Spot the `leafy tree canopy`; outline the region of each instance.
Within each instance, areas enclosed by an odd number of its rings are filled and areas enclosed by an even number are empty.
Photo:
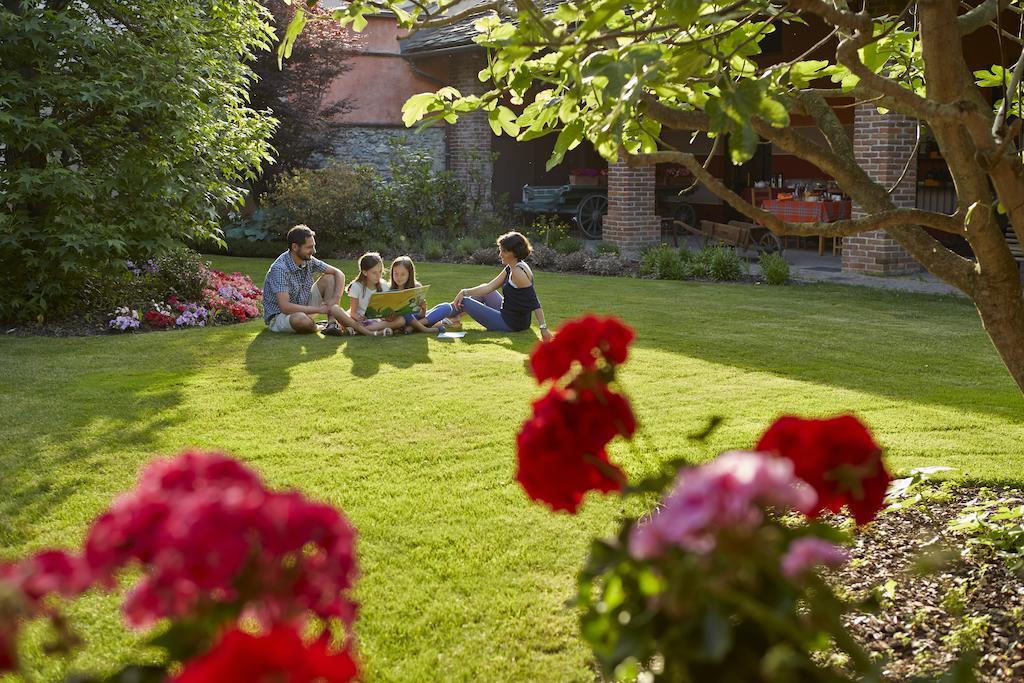
[[[0,150],[0,263],[0,319],[36,320],[74,307],[76,288],[92,273],[115,273],[127,258],[144,258],[161,252],[180,240],[215,237],[221,208],[241,200],[240,183],[255,178],[261,164],[271,159],[267,142],[275,124],[270,115],[246,106],[251,63],[258,51],[269,49],[273,36],[266,11],[257,0],[166,0],[158,3],[129,0],[4,0],[0,13]]]

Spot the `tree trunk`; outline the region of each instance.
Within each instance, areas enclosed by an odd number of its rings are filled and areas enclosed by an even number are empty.
[[[1024,393],[1024,299],[1021,295],[1019,276],[1015,273],[994,282],[986,277],[981,278],[973,298],[985,329],[997,351],[1020,390]]]

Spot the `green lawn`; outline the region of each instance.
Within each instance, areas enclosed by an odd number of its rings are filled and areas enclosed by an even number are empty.
[[[88,522],[120,492],[131,486],[139,466],[153,456],[190,446],[226,450],[250,462],[275,486],[296,488],[341,507],[361,533],[358,636],[368,680],[581,681],[594,679],[586,649],[577,638],[574,614],[565,607],[589,538],[610,529],[622,508],[616,498],[591,498],[577,517],[553,513],[528,501],[514,480],[514,436],[538,391],[522,365],[537,338],[533,332],[509,336],[486,333],[469,323],[464,340],[437,340],[426,336],[338,339],[267,334],[261,322],[191,331],[72,339],[0,338],[0,419],[6,432],[0,449],[0,560],[45,546],[80,543]],[[695,461],[721,449],[750,446],[775,415],[857,412],[886,448],[890,465],[897,471],[923,465],[957,467],[957,477],[1024,482],[1024,404],[966,300],[832,286],[744,286],[538,274],[538,287],[549,320],[555,324],[587,310],[619,314],[638,330],[636,347],[622,374],[644,429],[637,448],[614,446],[613,453],[632,477],[685,449],[685,436],[712,415],[726,416],[707,450],[684,450]],[[113,599],[88,595],[73,611],[91,644],[70,666],[110,670],[126,659],[132,637],[124,635]],[[496,269],[472,266],[422,264],[418,278],[432,285],[432,302],[491,277]],[[54,680],[69,666],[42,665],[38,629],[30,633],[26,649],[34,680]],[[215,265],[243,271],[261,283],[269,260],[218,258]]]

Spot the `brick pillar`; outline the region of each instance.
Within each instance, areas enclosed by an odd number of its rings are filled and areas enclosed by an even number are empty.
[[[917,123],[911,119],[892,113],[880,114],[872,103],[856,106],[853,138],[855,158],[868,175],[888,189],[900,176],[914,150]],[[875,275],[893,275],[919,271],[922,266],[885,231],[875,231],[855,236],[843,238],[842,271]],[[917,162],[915,158],[910,160],[907,172],[900,184],[890,196],[897,207],[916,207]],[[866,212],[855,204],[853,210],[853,218],[866,216]]]
[[[624,252],[634,253],[645,245],[661,242],[660,220],[655,213],[655,165],[632,168],[621,161],[608,165],[608,212],[602,224],[602,239],[617,245]]]
[[[468,208],[471,221],[481,212],[492,210],[492,191],[493,167],[491,142],[493,134],[489,125],[486,111],[460,115],[457,122],[449,129],[448,141],[450,160],[450,169],[466,190],[468,195]],[[487,85],[479,80],[478,73],[487,65],[484,50],[456,54],[451,61],[450,83],[464,95],[481,95],[488,90]]]

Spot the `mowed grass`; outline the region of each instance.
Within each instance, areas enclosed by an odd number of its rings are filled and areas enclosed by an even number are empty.
[[[341,508],[359,531],[359,647],[368,681],[588,681],[596,676],[567,603],[590,538],[611,531],[624,506],[616,497],[590,497],[579,516],[557,515],[527,499],[515,481],[514,436],[539,390],[522,369],[537,334],[492,335],[469,323],[463,340],[411,337],[343,339],[270,335],[260,322],[179,332],[63,339],[0,338],[0,420],[6,429],[0,452],[0,560],[48,546],[72,547],[81,542],[88,522],[131,485],[144,462],[191,446],[229,451],[250,463],[274,486],[295,488]],[[681,454],[699,462],[724,449],[750,447],[773,418],[784,412],[818,416],[853,411],[871,427],[897,472],[924,465],[951,465],[959,478],[992,482],[1024,482],[1024,401],[999,360],[968,300],[823,285],[782,287],[650,281],[538,273],[538,289],[553,325],[587,311],[618,314],[637,329],[638,340],[621,375],[643,427],[636,445],[616,444],[611,453],[634,478]],[[41,628],[31,629],[22,645],[31,680],[55,680],[71,670],[111,671],[129,660],[134,639],[119,623],[116,598],[89,595],[75,605],[72,616],[91,645],[69,661],[43,661]],[[494,275],[494,268],[421,263],[418,274],[436,303]],[[215,266],[248,273],[260,284],[270,260],[219,258]],[[716,414],[727,418],[706,447],[695,448],[684,438]]]

